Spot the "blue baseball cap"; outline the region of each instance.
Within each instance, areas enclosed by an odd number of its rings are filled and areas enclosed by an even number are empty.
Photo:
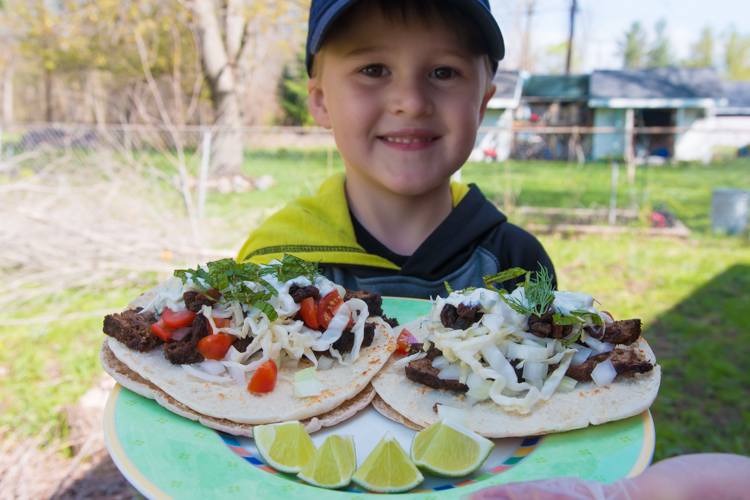
[[[312,0],[309,15],[309,24],[307,41],[306,62],[308,74],[311,72],[313,57],[318,52],[329,29],[337,18],[347,9],[360,0]],[[474,20],[484,38],[493,67],[493,73],[497,68],[497,63],[503,59],[505,51],[502,33],[490,10],[489,0],[457,0],[452,3],[462,10]]]

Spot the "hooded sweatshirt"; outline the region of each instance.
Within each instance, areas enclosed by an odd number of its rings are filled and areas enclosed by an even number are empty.
[[[345,175],[341,173],[331,177],[322,184],[317,195],[294,200],[270,217],[252,233],[240,251],[238,261],[265,264],[288,253],[309,261],[318,261],[325,277],[349,289],[362,289],[388,296],[427,298],[447,295],[445,281],[454,289],[485,286],[482,277],[515,267],[537,271],[542,265],[554,277],[553,265],[539,241],[521,228],[507,222],[507,217],[485,198],[477,186],[451,183],[454,208],[448,216],[411,256],[396,256],[369,234],[350,214],[344,190]],[[518,278],[501,284],[511,292],[522,279]]]

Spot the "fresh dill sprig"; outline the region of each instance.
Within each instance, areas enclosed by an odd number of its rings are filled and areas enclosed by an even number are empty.
[[[447,280],[445,280],[444,283],[446,289],[449,294],[453,293],[453,290],[449,284]]]
[[[553,278],[549,274],[546,268],[540,265],[540,270],[536,272],[525,272],[525,282],[523,286],[526,303],[510,295],[501,294],[500,297],[512,308],[521,314],[528,316],[535,315],[540,317],[548,311],[554,301],[554,292],[552,284]],[[519,267],[505,272],[514,271],[523,271]],[[533,273],[535,278],[530,278]],[[516,274],[515,278],[521,274]]]

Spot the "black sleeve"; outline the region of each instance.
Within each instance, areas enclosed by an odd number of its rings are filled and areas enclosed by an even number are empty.
[[[553,264],[541,243],[532,235],[518,226],[506,222],[499,225],[492,237],[487,240],[486,244],[499,260],[501,271],[511,268],[518,267],[530,271],[537,271],[543,267],[552,276],[554,289],[557,289],[557,280]],[[525,277],[521,277],[502,283],[502,287],[511,292],[523,281]]]

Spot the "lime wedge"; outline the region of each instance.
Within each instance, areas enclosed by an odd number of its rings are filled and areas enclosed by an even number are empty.
[[[316,449],[311,439],[298,421],[292,421],[281,423],[257,426],[253,428],[253,435],[256,447],[263,460],[270,466],[279,471],[289,473],[298,473],[314,454]]]
[[[330,435],[298,474],[299,478],[312,485],[325,488],[339,488],[348,485],[356,468],[356,457],[353,436]]]
[[[411,461],[408,455],[388,431],[383,438],[352,477],[353,482],[365,489],[380,493],[394,493],[406,491],[415,487],[423,481],[423,476]]]
[[[411,451],[411,457],[416,465],[437,475],[455,477],[470,474],[480,467],[487,458],[494,447],[494,443],[463,427],[448,420],[442,420],[416,434],[412,442]]]

